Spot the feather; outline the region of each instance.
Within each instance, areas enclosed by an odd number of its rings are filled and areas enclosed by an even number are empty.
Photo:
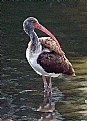
[[[47,48],[51,51],[53,51],[62,56],[66,55],[65,54],[62,50],[51,37],[43,37],[39,38],[39,40],[44,48]]]

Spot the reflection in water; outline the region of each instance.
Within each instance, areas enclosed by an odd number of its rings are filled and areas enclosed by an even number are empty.
[[[55,104],[52,103],[52,96],[51,95],[47,96],[48,95],[44,94],[44,98],[42,106],[38,107],[40,108],[36,110],[42,112],[43,112],[43,118],[41,116],[41,120],[44,119],[47,119],[48,117],[47,113],[51,113],[49,115],[49,119],[53,119],[53,112],[55,109]],[[48,99],[48,104],[47,102]]]
[[[57,118],[57,120],[54,115],[55,107],[55,102],[52,102],[52,92],[48,92],[48,90],[44,90],[44,98],[42,104],[36,111],[42,112],[42,116],[41,117],[38,121],[52,121],[50,120],[54,121],[58,121],[59,117],[60,119],[60,114]]]

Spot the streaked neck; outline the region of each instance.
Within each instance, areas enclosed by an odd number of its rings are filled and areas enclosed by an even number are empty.
[[[38,43],[39,43],[37,34],[33,31],[30,33],[31,46],[31,50],[34,54],[35,52],[38,48]]]

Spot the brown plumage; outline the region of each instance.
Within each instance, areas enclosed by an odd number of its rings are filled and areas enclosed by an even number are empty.
[[[62,56],[64,56],[64,54],[65,54],[62,50],[57,44],[51,37],[41,37],[43,38],[39,38],[39,40],[41,43],[43,47],[47,48],[52,51],[53,51]]]
[[[64,74],[71,75],[75,76],[75,72],[71,64],[67,58],[66,59],[65,54],[62,50],[62,49],[57,46],[56,42],[49,37],[42,37],[44,38],[40,38],[39,40],[41,43],[43,47],[43,48],[47,48],[51,51],[49,52],[44,52],[40,54],[37,60],[37,63],[40,64],[40,65],[46,72],[51,73],[56,73],[54,74],[60,73]]]

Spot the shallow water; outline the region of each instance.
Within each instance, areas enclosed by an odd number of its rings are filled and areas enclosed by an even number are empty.
[[[51,2],[52,1],[42,2],[25,1],[5,2],[7,1],[2,2],[2,29],[1,33],[2,39],[1,43],[2,47],[1,51],[2,59],[1,63],[2,65],[0,89],[1,93],[0,98],[0,115],[3,120],[7,119],[11,119],[14,121],[42,121],[40,120],[46,121],[50,120],[59,121],[87,121],[87,47],[86,49],[87,43],[87,23],[86,18],[87,14],[86,9],[86,1],[70,2],[59,1]],[[43,83],[41,77],[34,72],[27,62],[25,56],[25,51],[29,40],[27,35],[23,32],[22,25],[24,19],[29,16],[34,16],[46,27],[54,34],[59,41],[63,49],[73,66],[76,72],[76,77],[74,77],[52,78],[52,100],[48,99],[47,104],[51,101],[52,106],[50,110],[45,108],[45,111],[42,111],[41,108],[44,98]],[[37,32],[39,36],[46,36],[46,35],[38,31]]]

